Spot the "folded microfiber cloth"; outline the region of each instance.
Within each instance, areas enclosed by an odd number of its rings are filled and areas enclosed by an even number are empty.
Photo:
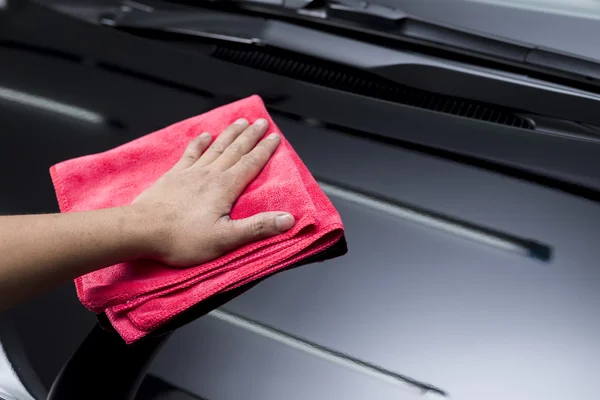
[[[75,280],[78,297],[85,307],[96,313],[105,313],[112,325],[127,343],[132,343],[165,325],[201,303],[252,284],[283,269],[332,257],[327,251],[343,241],[345,247],[343,224],[337,211],[283,135],[281,143],[273,156],[256,179],[248,185],[235,204],[229,216],[233,219],[241,219],[264,211],[285,211],[294,215],[297,224],[289,231],[277,236],[249,244],[204,264],[182,269],[174,268],[149,260],[142,260],[114,265],[82,276]],[[75,212],[127,205],[165,173],[177,162],[190,140],[205,131],[212,133],[214,137],[240,117],[252,121],[262,117],[269,121],[269,132],[281,133],[270,117],[260,97],[252,96],[175,124],[105,152],[81,157],[56,164],[50,170],[61,212]]]

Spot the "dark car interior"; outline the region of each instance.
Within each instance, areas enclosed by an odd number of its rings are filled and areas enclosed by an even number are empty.
[[[43,1],[0,2],[0,117],[1,215],[59,212],[48,169],[62,160],[104,151],[171,124],[253,94],[260,95],[274,119],[343,217],[349,253],[342,257],[289,270],[197,309],[136,346],[128,346],[80,303],[71,283],[0,315],[0,342],[10,366],[31,397],[16,400],[45,399],[229,400],[246,399],[449,399],[594,399],[599,356],[600,249],[595,238],[600,219],[600,55],[581,54],[581,47],[550,46],[480,32],[463,29],[410,15],[392,4],[345,1]],[[552,20],[558,30],[568,31],[572,18]],[[481,16],[483,5],[472,5],[470,17]],[[237,325],[225,316],[238,315]]]

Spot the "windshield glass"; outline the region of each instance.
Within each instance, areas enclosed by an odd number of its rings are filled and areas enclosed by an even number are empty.
[[[600,31],[600,0],[378,0],[384,3],[399,8],[412,16],[514,40],[594,59],[600,61],[600,47],[595,43]]]
[[[456,8],[455,13],[446,16],[452,19],[458,10],[464,11],[465,7],[474,7],[474,12],[483,7],[493,7],[496,9],[511,9],[514,11],[528,11],[540,14],[560,15],[590,19],[600,19],[600,0],[425,0],[421,1],[411,0],[381,0],[380,2],[398,7],[410,13],[415,12],[421,14],[430,14],[434,15],[443,10],[449,10]]]
[[[523,10],[541,11],[551,13],[589,18],[600,18],[600,0],[465,0],[476,2],[507,7],[511,7]]]

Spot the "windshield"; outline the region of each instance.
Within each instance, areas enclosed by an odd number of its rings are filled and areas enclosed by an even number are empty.
[[[595,43],[600,31],[600,0],[378,0],[401,9],[412,16],[464,28],[556,50],[575,54],[582,57],[600,60],[600,47]]]
[[[467,1],[485,3],[498,6],[511,7],[522,10],[540,11],[557,14],[597,19],[600,15],[600,1],[596,0],[512,0],[464,0]]]

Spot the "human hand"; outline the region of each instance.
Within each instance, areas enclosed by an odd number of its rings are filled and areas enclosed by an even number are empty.
[[[246,120],[239,120],[224,130],[209,148],[211,134],[204,133],[190,142],[182,157],[173,168],[160,178],[148,189],[139,195],[130,206],[142,212],[154,227],[148,244],[150,257],[172,266],[187,266],[207,262],[247,243],[279,234],[292,228],[295,223],[293,216],[283,212],[265,212],[240,220],[230,220],[229,215],[234,203],[246,187],[261,171],[280,143],[279,135],[272,134],[260,142],[268,127],[268,121],[260,119],[250,126]]]

